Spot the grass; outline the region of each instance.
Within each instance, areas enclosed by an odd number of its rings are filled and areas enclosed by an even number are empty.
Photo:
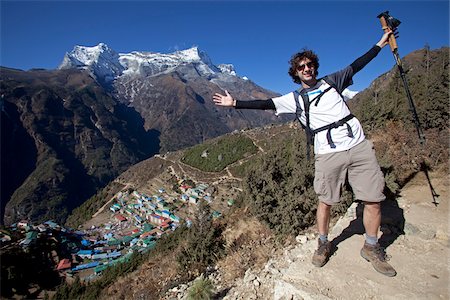
[[[219,172],[225,169],[229,165],[237,161],[257,152],[257,147],[255,146],[250,138],[238,135],[227,135],[217,139],[211,140],[199,145],[189,148],[182,159],[183,162],[191,166],[206,172]]]

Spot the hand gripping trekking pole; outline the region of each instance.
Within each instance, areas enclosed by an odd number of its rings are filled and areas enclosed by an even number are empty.
[[[398,53],[398,48],[395,36],[394,34],[391,34],[389,38],[389,44],[400,73],[406,93],[408,100],[409,105],[409,109],[412,114],[415,125],[418,135],[420,144],[425,144],[425,138],[418,116],[406,79],[406,74],[403,69],[401,60]],[[401,22],[397,19],[390,16],[388,11],[386,11],[377,16],[380,20],[384,32],[390,31],[391,29],[394,33],[398,26]]]

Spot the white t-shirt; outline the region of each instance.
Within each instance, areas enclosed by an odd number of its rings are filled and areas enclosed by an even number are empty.
[[[324,80],[320,80],[314,87],[305,90],[311,103],[310,106],[310,128],[313,130],[330,124],[338,121],[349,115],[350,111],[342,98],[337,91],[333,88],[325,93],[323,95],[316,105],[315,99],[329,86]],[[327,139],[327,129],[316,134],[314,140],[314,154],[323,154],[348,150],[357,145],[365,139],[364,133],[361,125],[358,119],[355,117],[346,122],[350,125],[353,137],[348,137],[348,130],[346,125],[331,129],[331,138],[336,147],[332,149]],[[276,109],[276,114],[296,113],[296,103],[294,93],[292,92],[279,97],[272,98]],[[345,74],[344,70],[333,74],[329,77],[342,79],[347,75],[345,80],[332,80],[343,86],[351,82],[352,74]],[[302,96],[299,96],[299,103],[302,110],[300,117],[301,124],[306,125],[306,118]]]

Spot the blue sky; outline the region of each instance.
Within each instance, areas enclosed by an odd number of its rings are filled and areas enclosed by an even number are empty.
[[[281,93],[286,93],[296,88],[287,74],[289,58],[304,47],[314,50],[320,57],[320,76],[336,71],[348,65],[378,41],[382,34],[380,22],[375,16],[388,9],[391,15],[400,20],[398,45],[401,57],[428,44],[433,49],[449,45],[449,1],[241,1],[36,1],[1,1],[1,34],[0,65],[22,69],[39,68],[54,69],[59,65],[65,53],[71,51],[75,45],[94,46],[103,41],[118,53],[137,51],[149,51],[167,53],[195,46],[208,53],[214,64],[233,63],[239,76],[246,76],[262,87]],[[390,49],[386,47],[368,66],[355,76],[352,90],[361,90],[367,87],[376,77],[389,70],[395,65]]]

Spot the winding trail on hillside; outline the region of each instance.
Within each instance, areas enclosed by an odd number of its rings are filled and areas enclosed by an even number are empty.
[[[183,178],[182,174],[192,178],[194,178],[193,173],[197,172],[203,174],[212,178],[217,177],[217,175],[223,172],[225,173],[224,175],[219,177],[211,182],[212,186],[218,184],[222,181],[227,180],[233,180],[241,182],[244,179],[234,176],[230,169],[238,165],[244,164],[257,155],[261,153],[263,154],[267,153],[265,149],[259,145],[260,140],[258,140],[247,131],[242,131],[243,135],[249,138],[258,151],[244,158],[238,160],[225,167],[222,171],[218,172],[208,172],[187,164],[183,162],[179,159],[175,161],[170,159],[165,155],[160,155],[158,154],[154,156],[165,161],[171,163],[170,169],[171,173],[178,178]],[[272,133],[269,137],[262,140],[269,140],[277,135],[283,134],[288,132],[291,130],[282,130],[284,131]],[[182,175],[178,174],[173,166],[177,165],[176,166],[181,170]]]
[[[92,219],[93,218],[97,217],[100,213],[102,213],[107,206],[111,204],[111,203],[115,198],[117,194],[115,194],[98,210],[97,211],[97,212],[92,215]],[[125,190],[131,187],[131,186],[132,185],[128,184],[123,188],[120,190]]]

